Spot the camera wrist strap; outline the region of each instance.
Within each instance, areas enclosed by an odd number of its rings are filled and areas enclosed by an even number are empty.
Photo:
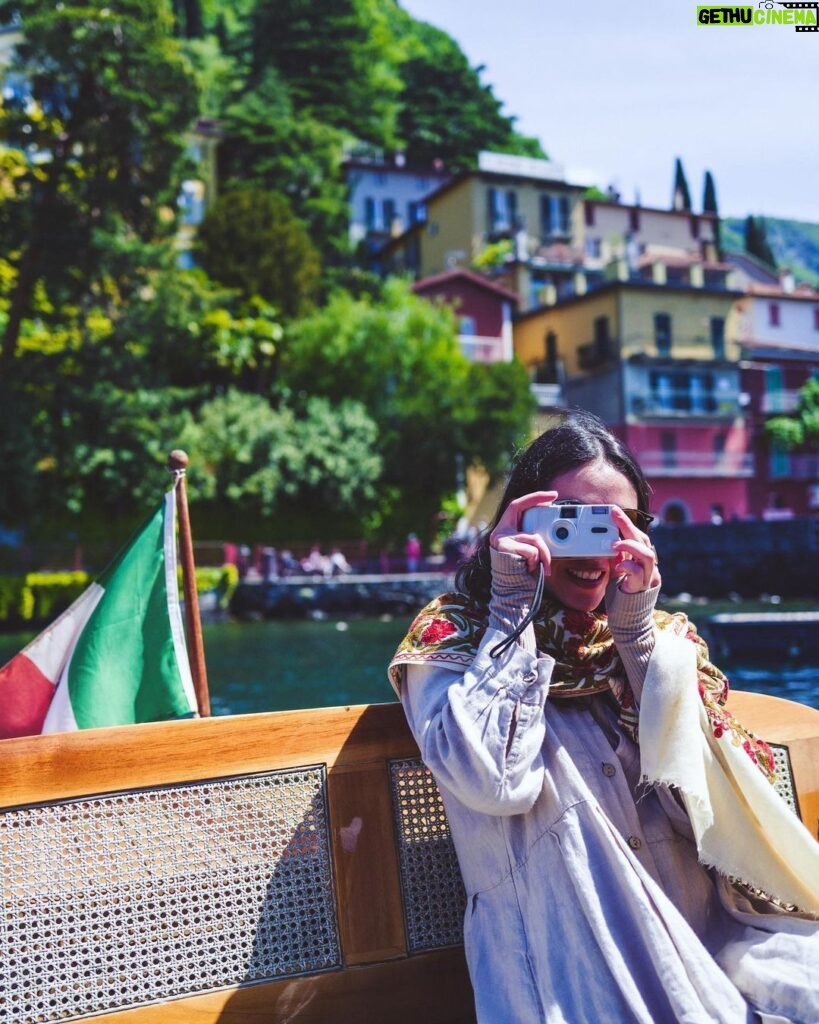
[[[492,648],[489,653],[491,658],[496,658],[521,636],[524,631],[533,621],[539,612],[545,588],[545,576],[543,564],[538,562],[538,576],[530,608],[525,617],[515,630]]]

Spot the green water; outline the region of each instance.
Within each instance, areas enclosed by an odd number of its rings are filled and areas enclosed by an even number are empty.
[[[388,702],[395,699],[386,677],[386,667],[404,633],[412,616],[335,621],[283,620],[205,624],[204,643],[213,714],[220,715],[261,712],[312,707]],[[797,663],[762,666],[720,662],[733,688],[773,694],[819,708],[819,665]],[[0,665],[4,664],[31,639],[31,634],[0,635]]]

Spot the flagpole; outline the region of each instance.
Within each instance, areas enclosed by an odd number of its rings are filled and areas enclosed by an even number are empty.
[[[186,471],[189,461],[187,453],[179,449],[171,451],[168,461],[168,468],[173,473],[175,482],[177,514],[179,526],[179,547],[187,630],[187,645],[199,716],[210,717],[211,713],[196,581],[192,538],[186,491]]]

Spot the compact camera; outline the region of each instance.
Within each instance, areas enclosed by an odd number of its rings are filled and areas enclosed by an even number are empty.
[[[615,557],[616,553],[611,545],[621,537],[619,531],[612,518],[610,505],[546,505],[533,507],[525,511],[522,518],[523,532],[542,535],[553,557]]]

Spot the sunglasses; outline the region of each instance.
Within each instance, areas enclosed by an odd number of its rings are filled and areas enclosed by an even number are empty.
[[[622,511],[630,521],[634,525],[640,529],[647,530],[650,524],[654,521],[655,517],[650,514],[638,509],[622,507]],[[585,504],[578,499],[568,498],[566,499],[558,499],[552,503],[557,506],[575,506]]]

